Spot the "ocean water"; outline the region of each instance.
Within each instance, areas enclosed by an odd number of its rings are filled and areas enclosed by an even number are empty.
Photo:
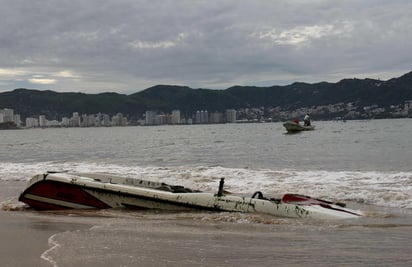
[[[18,266],[30,266],[32,257],[45,266],[246,266],[252,265],[269,266],[365,266],[412,266],[409,244],[412,237],[412,121],[408,119],[388,120],[314,122],[315,131],[287,135],[281,123],[272,123],[139,127],[40,129],[0,131],[0,218],[7,218],[8,224],[21,222],[15,230],[17,236],[22,229],[32,235],[45,234],[39,241],[39,253],[20,261]],[[18,195],[32,175],[48,171],[103,172],[175,184],[210,192],[216,192],[220,178],[225,177],[225,189],[231,192],[251,195],[258,190],[269,196],[278,197],[286,193],[298,193],[347,203],[348,207],[364,211],[367,216],[361,219],[329,222],[303,219],[289,219],[237,213],[210,213],[200,212],[180,213],[120,210],[45,212],[32,211],[17,201]],[[0,235],[6,226],[0,223]],[[10,257],[10,267],[17,261]],[[20,244],[17,240],[14,244],[17,250]]]

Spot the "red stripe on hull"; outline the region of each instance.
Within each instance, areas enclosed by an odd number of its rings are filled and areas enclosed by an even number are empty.
[[[36,210],[42,210],[40,211],[47,210],[61,210],[70,209],[67,207],[61,206],[39,201],[34,200],[23,197],[22,197],[18,200],[25,203]]]
[[[306,204],[317,204],[321,203],[321,202],[310,197],[302,195],[294,194],[285,194],[282,198],[282,202],[287,203],[294,203],[303,202]]]
[[[26,194],[31,194],[39,196],[46,198],[68,202],[72,203],[79,204],[101,209],[110,208],[110,206],[83,190],[80,186],[48,180],[44,180],[40,182],[35,184],[23,192],[23,193],[19,200],[27,204],[35,209],[43,210],[48,209],[54,210],[59,209],[67,209],[70,207],[65,207],[53,204],[43,202],[35,200],[30,200],[23,196]]]

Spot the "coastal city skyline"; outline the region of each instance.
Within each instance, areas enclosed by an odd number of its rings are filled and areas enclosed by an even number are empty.
[[[55,119],[50,120],[44,115],[26,117],[23,122],[21,116],[12,109],[8,108],[0,109],[0,123],[13,122],[19,128],[70,127],[100,127],[123,126],[133,126],[137,125],[144,126],[167,125],[215,124],[222,123],[266,122],[281,121],[292,119],[303,119],[304,114],[310,114],[321,118],[328,114],[345,114],[342,116],[336,116],[331,119],[367,119],[393,117],[393,118],[412,117],[412,100],[406,100],[403,104],[393,105],[388,108],[381,107],[377,105],[365,106],[360,109],[351,103],[347,104],[343,103],[333,104],[308,108],[300,108],[291,111],[283,110],[278,107],[270,108],[261,107],[257,108],[226,109],[224,112],[203,110],[199,110],[189,115],[186,114],[182,115],[179,109],[172,110],[170,113],[152,110],[148,110],[135,121],[131,122],[126,114],[118,113],[111,115],[103,113],[90,114],[73,112],[71,117],[63,116],[60,121]]]
[[[13,122],[17,127],[32,128],[59,127],[100,127],[123,126],[130,126],[128,118],[121,113],[111,116],[105,113],[89,114],[79,114],[79,112],[73,112],[71,117],[62,117],[61,121],[55,120],[48,120],[45,115],[39,115],[38,117],[30,116],[25,119],[23,124],[20,114],[15,113],[13,109],[6,108],[4,109],[0,109],[0,123]],[[219,112],[214,112],[210,113],[206,110],[196,111],[191,117],[181,117],[180,110],[174,110],[170,113],[159,113],[155,111],[146,111],[143,117],[131,125],[151,126],[155,125],[178,124],[197,124],[220,123],[232,123],[236,122],[236,110],[232,109],[227,109],[225,113]]]

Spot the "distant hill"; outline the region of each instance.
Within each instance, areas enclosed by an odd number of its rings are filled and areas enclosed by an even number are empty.
[[[145,106],[142,104],[125,95],[114,93],[88,94],[80,93],[59,93],[52,91],[43,91],[27,89],[16,89],[10,92],[0,93],[0,108],[12,108],[23,117],[33,116],[43,114],[51,119],[60,118],[63,116],[67,116],[71,117],[72,113],[76,112],[88,114],[94,114],[100,112],[111,114],[115,114],[119,112],[125,114],[133,114],[137,112],[143,112]]]
[[[7,108],[12,108],[24,118],[30,116],[45,115],[51,119],[59,119],[63,116],[71,116],[73,112],[92,114],[100,112],[113,115],[119,112],[131,117],[139,117],[147,110],[154,110],[168,112],[174,109],[180,109],[183,114],[189,114],[197,110],[220,111],[231,108],[260,107],[280,107],[287,110],[292,110],[303,107],[309,107],[340,103],[352,103],[357,106],[377,105],[383,107],[402,104],[406,100],[412,100],[412,71],[402,76],[385,81],[370,79],[344,79],[336,83],[321,82],[312,84],[298,82],[284,86],[259,87],[251,86],[234,86],[224,90],[194,89],[185,86],[167,85],[158,85],[130,95],[126,95],[115,93],[87,94],[81,93],[60,93],[52,91],[43,91],[28,89],[18,89],[8,92],[0,93],[0,109]]]

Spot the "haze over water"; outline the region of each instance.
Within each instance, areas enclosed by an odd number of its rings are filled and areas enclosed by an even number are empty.
[[[4,131],[0,132],[0,202],[2,209],[0,216],[10,223],[21,222],[14,232],[28,231],[30,235],[43,234],[48,237],[39,243],[43,248],[36,257],[43,266],[215,266],[247,266],[252,264],[263,266],[374,266],[412,266],[412,257],[408,251],[412,227],[412,144],[410,136],[412,124],[410,119],[336,122],[314,122],[317,130],[287,135],[281,123],[106,128],[39,129]],[[150,211],[109,210],[80,212],[42,213],[27,210],[16,199],[32,175],[47,171],[105,172],[181,185],[215,193],[220,178],[225,176],[225,186],[228,191],[249,195],[258,190],[269,196],[279,196],[285,193],[297,193],[346,202],[349,207],[365,211],[367,216],[358,220],[328,222],[302,219],[298,220],[237,213],[169,213]],[[40,222],[49,230],[32,228]],[[20,266],[31,266],[23,258]],[[4,231],[6,224],[0,226],[0,233]],[[15,247],[20,248],[16,240]]]

